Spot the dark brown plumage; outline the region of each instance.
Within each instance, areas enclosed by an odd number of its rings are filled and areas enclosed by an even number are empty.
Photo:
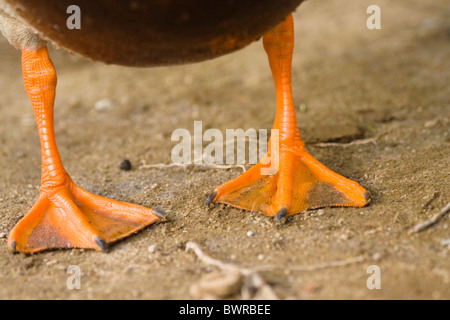
[[[41,37],[63,48],[98,61],[108,63],[132,66],[150,66],[175,64],[207,60],[239,49],[260,38],[263,34],[283,21],[303,0],[123,0],[80,0],[74,1],[81,8],[82,29],[67,29],[66,22],[70,15],[65,11],[74,2],[69,0],[2,0],[14,7],[16,17],[37,31]]]

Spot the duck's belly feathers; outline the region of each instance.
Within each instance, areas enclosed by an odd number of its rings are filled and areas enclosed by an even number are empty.
[[[41,37],[59,46],[92,59],[109,63],[132,66],[149,66],[175,64],[207,60],[237,50],[256,40],[279,23],[304,0],[124,0],[0,0],[9,4],[14,12],[14,16],[39,33]],[[81,29],[68,29],[66,22],[70,15],[66,10],[72,4],[79,5],[81,12]]]

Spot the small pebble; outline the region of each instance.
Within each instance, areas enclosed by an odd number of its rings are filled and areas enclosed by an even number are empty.
[[[350,237],[346,234],[342,234],[338,237],[342,240],[348,240],[349,238]]]
[[[130,265],[128,266],[124,269],[125,274],[126,273],[130,273],[134,270],[134,266],[132,265]]]
[[[150,245],[147,249],[147,250],[149,253],[153,253],[157,251],[158,250],[158,246],[154,244],[155,245]]]
[[[306,105],[307,104],[300,104],[299,107],[299,111],[303,113],[306,113],[308,109]]]
[[[260,261],[264,260],[265,256],[263,254],[259,254],[257,257],[259,261],[260,259]]]
[[[238,294],[241,290],[243,283],[243,276],[239,271],[235,270],[228,270],[226,271],[222,271],[214,272],[207,274],[200,278],[200,280],[195,283],[190,287],[189,292],[192,298],[196,299],[221,299],[232,296]]]
[[[316,292],[318,288],[316,285],[312,284],[307,284],[304,288],[304,289],[306,292],[311,294],[312,293]]]
[[[433,127],[437,125],[438,124],[438,120],[437,119],[433,119],[435,120],[432,120],[425,122],[424,127],[428,129]]]
[[[248,231],[247,234],[248,237],[252,237],[254,234],[254,232],[252,231]]]
[[[100,100],[95,103],[94,107],[96,111],[107,111],[112,110],[115,106],[114,102],[111,100],[106,98],[101,100]]]
[[[46,265],[48,266],[52,266],[58,263],[58,261],[56,260],[51,260],[47,262]]]
[[[379,261],[382,257],[381,253],[375,253],[372,255],[372,259],[376,261]]]
[[[0,238],[6,238],[7,234],[8,233],[2,232],[0,234]]]
[[[126,171],[130,171],[132,168],[131,162],[127,159],[124,159],[120,165],[119,169]]]

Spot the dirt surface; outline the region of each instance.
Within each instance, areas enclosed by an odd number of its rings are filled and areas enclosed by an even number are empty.
[[[287,225],[279,225],[273,218],[220,205],[207,209],[204,201],[215,187],[239,175],[240,169],[213,169],[199,166],[139,169],[140,164],[171,163],[170,153],[176,142],[171,141],[171,133],[179,127],[193,131],[194,120],[203,120],[203,129],[272,128],[275,108],[275,94],[266,56],[260,41],[234,54],[211,61],[183,66],[143,69],[108,66],[52,49],[51,54],[59,75],[55,115],[57,140],[65,166],[75,182],[93,193],[146,206],[164,208],[168,219],[112,246],[108,254],[85,250],[53,251],[30,256],[9,252],[5,236],[0,239],[0,299],[82,299],[86,298],[147,299],[192,299],[190,288],[208,273],[217,271],[201,262],[196,255],[184,250],[188,240],[200,244],[205,253],[217,259],[246,267],[271,266],[260,274],[281,299],[371,299],[450,298],[450,247],[442,244],[450,237],[449,214],[434,226],[420,233],[409,235],[408,230],[441,210],[450,199],[449,177],[450,33],[450,8],[447,0],[369,1],[309,0],[295,12],[296,44],[293,66],[293,87],[299,126],[309,151],[328,167],[359,182],[371,192],[372,202],[365,208],[331,208],[298,214]],[[40,149],[32,109],[23,88],[20,65],[20,53],[0,39],[0,137],[1,147],[0,186],[0,233],[7,233],[30,208],[38,197],[40,178]],[[366,9],[372,3],[381,7],[381,30],[368,30]],[[81,290],[69,290],[66,285],[69,264],[81,268]],[[381,290],[369,290],[366,286],[370,264],[381,267]],[[132,171],[119,170],[120,163],[127,157],[133,165]],[[338,267],[332,263],[354,258],[356,262]],[[94,108],[101,99],[110,99],[104,108]],[[311,265],[311,270],[294,269]],[[237,292],[232,298],[242,298]]]

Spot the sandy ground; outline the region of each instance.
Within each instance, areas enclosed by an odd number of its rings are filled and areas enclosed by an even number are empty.
[[[174,129],[183,128],[193,131],[194,120],[202,120],[204,129],[270,128],[274,118],[275,98],[271,74],[260,41],[234,54],[211,61],[184,66],[144,69],[109,66],[55,50],[50,51],[59,76],[55,115],[57,140],[66,168],[76,182],[91,192],[121,200],[165,209],[168,219],[114,245],[108,254],[85,250],[54,251],[30,256],[9,253],[5,238],[0,239],[0,299],[71,299],[98,298],[179,299],[192,298],[189,288],[208,273],[218,271],[201,262],[193,253],[184,251],[187,241],[195,241],[211,257],[246,267],[271,266],[260,274],[281,299],[403,299],[450,299],[450,248],[441,243],[450,237],[450,221],[448,215],[428,230],[410,236],[407,230],[434,215],[449,202],[450,6],[446,0],[424,1],[415,0],[375,1],[309,0],[296,11],[296,47],[293,66],[293,86],[299,126],[309,151],[328,167],[359,182],[371,192],[372,202],[365,208],[333,208],[299,214],[284,226],[261,214],[246,212],[222,205],[207,209],[204,201],[215,187],[239,175],[240,169],[221,170],[195,166],[157,169],[139,169],[139,164],[171,163],[170,152],[176,143],[169,140]],[[23,88],[20,66],[20,53],[0,39],[0,140],[1,144],[0,189],[0,232],[7,233],[38,198],[40,177],[40,150],[32,110]],[[382,30],[368,30],[366,9],[371,3],[381,6]],[[81,290],[69,290],[66,285],[68,265],[77,265],[81,270]],[[366,286],[370,264],[381,267],[381,290],[369,290]],[[95,110],[95,102],[107,98],[112,102],[110,109]],[[320,147],[320,143],[348,143],[366,139],[371,143]],[[129,158],[135,169],[123,172],[118,167],[124,158]],[[346,261],[354,258],[358,261],[341,267],[333,267],[332,261]],[[158,245],[154,253],[147,251],[151,245]],[[312,270],[294,269],[312,265]],[[242,298],[237,292],[232,298]]]

